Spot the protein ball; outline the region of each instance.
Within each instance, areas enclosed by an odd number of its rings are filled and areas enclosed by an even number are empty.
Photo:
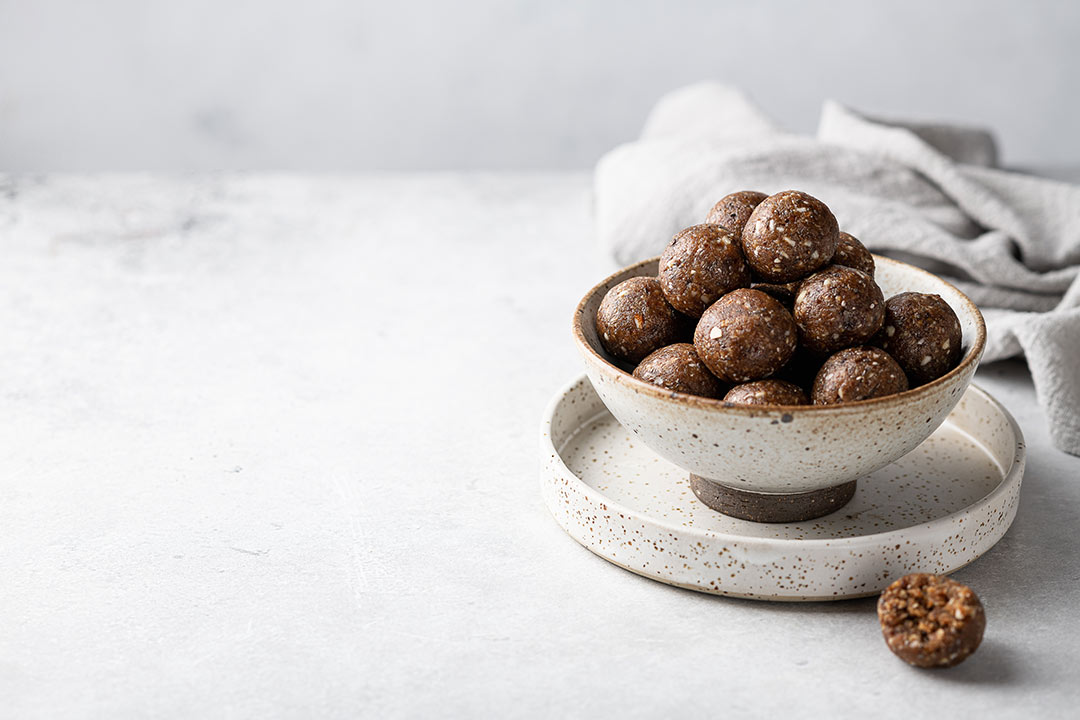
[[[743,229],[754,210],[768,196],[763,193],[754,191],[738,191],[725,196],[713,206],[706,217],[705,222],[718,225],[729,231],[737,237],[741,237]]]
[[[836,250],[832,259],[832,263],[860,270],[874,278],[875,266],[872,254],[858,239],[845,232],[839,232]]]
[[[788,362],[797,345],[797,330],[791,315],[779,301],[760,291],[743,288],[730,292],[707,309],[699,321],[695,331],[694,346],[699,356],[709,369],[722,380],[738,383],[765,378],[774,373]]]
[[[845,266],[833,265],[803,281],[795,298],[794,317],[799,329],[799,342],[814,352],[827,353],[867,342],[882,328],[885,317],[885,304],[882,292],[874,280],[865,273]]]
[[[679,328],[679,322],[676,311],[667,301],[656,278],[646,277],[634,277],[620,283],[606,293],[597,311],[596,326],[601,343],[606,351],[617,358],[636,363],[655,350],[676,341]]]
[[[678,232],[662,253],[659,263],[659,279],[661,287],[669,303],[678,310],[694,318],[699,318],[706,308],[729,291],[750,285],[750,275],[738,238],[718,225],[704,224],[690,227]]]
[[[785,191],[764,199],[754,211],[744,227],[741,237],[744,253],[751,268],[764,279],[773,283],[787,283],[804,277],[829,263],[836,249],[839,231],[836,218],[826,205],[812,196],[799,191]]]
[[[955,666],[975,652],[981,642],[986,624],[985,613],[979,598],[970,588],[947,577],[922,573],[908,575],[892,583],[880,596],[877,605],[877,612],[886,644],[893,653],[908,664],[924,668],[945,668]]]
[[[698,356],[692,344],[686,343],[677,343],[656,350],[645,358],[632,373],[634,377],[666,389],[682,393],[717,399],[723,395],[724,385],[707,369]]]
[[[899,393],[908,389],[908,381],[902,369],[888,353],[876,347],[858,347],[843,350],[829,357],[818,372],[813,384],[811,398],[814,405],[825,405],[852,402]]]
[[[962,329],[958,318],[947,302],[937,295],[912,292],[905,292],[892,297],[886,302],[884,326],[878,337],[879,344],[896,359],[914,383],[922,384],[943,375],[956,366],[960,359],[962,348]]]
[[[783,406],[806,405],[810,402],[805,393],[799,386],[787,381],[776,379],[767,379],[737,385],[727,392],[724,398],[724,402],[736,405],[776,405]]]

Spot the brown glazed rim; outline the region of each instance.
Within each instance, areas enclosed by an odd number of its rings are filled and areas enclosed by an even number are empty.
[[[575,308],[572,324],[572,330],[575,342],[603,365],[613,379],[628,384],[636,391],[679,406],[707,409],[719,412],[756,416],[782,409],[785,414],[824,413],[842,414],[848,411],[877,406],[902,404],[933,393],[957,376],[976,365],[983,354],[986,338],[985,322],[977,306],[952,284],[929,272],[910,264],[873,254],[875,263],[902,267],[913,273],[921,274],[953,290],[976,321],[974,342],[957,366],[944,375],[916,388],[887,396],[833,405],[782,406],[776,405],[729,405],[721,399],[708,398],[666,390],[636,378],[612,363],[589,344],[585,338],[582,325],[585,305],[616,276],[636,270],[659,260],[659,256],[646,259],[616,271],[589,290]]]

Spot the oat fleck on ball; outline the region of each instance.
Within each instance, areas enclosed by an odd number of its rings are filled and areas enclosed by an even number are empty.
[[[813,385],[811,396],[814,405],[823,405],[847,403],[895,394],[908,390],[908,381],[902,369],[889,354],[877,347],[858,347],[842,350],[828,358],[818,372]]]
[[[677,343],[656,350],[641,361],[633,373],[634,377],[671,391],[711,398],[720,398],[724,392],[724,385],[707,369],[698,356],[692,344],[686,343]]]
[[[758,405],[789,406],[808,405],[809,401],[805,393],[799,386],[787,381],[778,379],[767,379],[737,385],[727,392],[724,398],[725,403],[737,405]]]
[[[742,242],[744,253],[752,270],[764,279],[773,283],[785,283],[800,279],[829,263],[836,250],[839,230],[836,218],[825,204],[807,193],[789,190],[771,196],[762,201],[754,211],[743,229]]]
[[[739,238],[747,221],[757,206],[768,196],[764,193],[753,191],[738,191],[725,196],[712,207],[704,222],[721,226]]]
[[[655,350],[676,341],[680,327],[677,311],[667,302],[656,278],[646,277],[634,277],[616,285],[606,293],[597,311],[596,326],[601,343],[606,351],[615,357],[635,364]]]
[[[794,307],[794,317],[799,329],[799,340],[802,345],[817,353],[830,353],[843,348],[862,344],[870,340],[882,327],[885,316],[885,305],[882,292],[873,279],[863,272],[844,266],[833,265],[803,281],[796,296]]]
[[[699,356],[709,369],[723,381],[738,383],[765,378],[777,371],[789,360],[797,345],[797,330],[790,313],[775,299],[760,291],[743,288],[730,292],[707,309],[699,321],[695,331],[694,344]]]
[[[938,295],[912,292],[905,292],[889,298],[885,305],[886,310],[884,324],[876,342],[894,357],[914,383],[922,384],[946,374],[958,364],[962,351],[962,330],[958,317],[948,303]]]
[[[875,266],[872,254],[860,241],[848,233],[841,231],[838,235],[838,244],[832,260],[833,264],[849,267],[862,271],[874,278]]]
[[[883,636],[889,649],[907,664],[924,668],[948,668],[961,663],[979,648],[985,629],[986,621],[984,609],[977,595],[968,587],[945,576],[920,573],[908,575],[892,583],[879,597],[877,610]]]
[[[729,291],[750,285],[750,274],[743,255],[739,238],[717,225],[703,224],[690,227],[678,232],[660,256],[658,280],[669,303],[678,310],[694,318],[699,318],[706,308]]]

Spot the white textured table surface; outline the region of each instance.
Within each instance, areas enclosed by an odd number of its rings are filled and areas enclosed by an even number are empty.
[[[500,715],[660,717],[672,715],[910,717],[1039,716],[1074,712],[1080,703],[1080,551],[1080,460],[1054,451],[1020,363],[984,368],[977,379],[1016,415],[1029,439],[1029,461],[1018,518],[996,550],[957,574],[982,596],[990,620],[984,645],[975,657],[951,672],[918,672],[891,657],[879,635],[872,601],[783,606],[705,596],[657,584],[611,566],[577,545],[549,518],[538,493],[537,423],[549,396],[580,368],[567,329],[577,297],[609,269],[590,241],[588,178],[581,175],[447,177],[0,177],[0,578],[0,696],[12,717],[215,717]]]

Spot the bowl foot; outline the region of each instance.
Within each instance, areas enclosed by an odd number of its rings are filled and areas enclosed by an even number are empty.
[[[813,519],[832,513],[846,504],[854,496],[857,481],[852,481],[826,489],[790,494],[759,493],[740,490],[691,474],[690,479],[691,488],[698,499],[710,508],[728,516],[756,522],[788,523]]]

